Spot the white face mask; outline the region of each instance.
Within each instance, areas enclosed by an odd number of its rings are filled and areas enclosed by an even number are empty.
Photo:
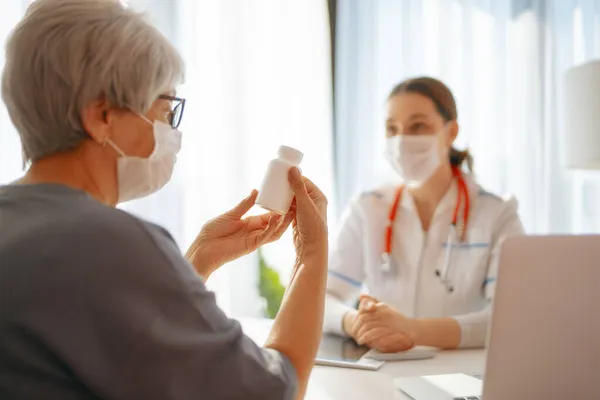
[[[147,196],[159,190],[170,180],[181,144],[182,133],[163,122],[157,120],[153,123],[144,116],[139,116],[153,126],[154,143],[154,149],[148,158],[128,156],[109,139],[108,143],[120,156],[117,161],[118,185],[118,199],[119,203]]]
[[[441,164],[437,135],[396,135],[386,139],[386,148],[385,155],[388,160],[395,169],[407,183],[419,185],[426,181],[435,171]]]

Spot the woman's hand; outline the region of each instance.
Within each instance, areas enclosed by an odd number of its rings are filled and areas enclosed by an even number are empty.
[[[323,265],[327,266],[328,248],[327,215],[327,200],[325,196],[318,187],[307,178],[303,177],[297,168],[291,168],[289,174],[289,181],[295,197],[292,207],[295,212],[295,217],[292,222],[293,230],[293,238],[296,251],[297,261],[297,266],[302,265],[309,260],[316,260],[323,263]]]
[[[360,301],[359,309],[356,315],[353,319],[351,329],[351,335],[358,343],[375,349],[381,352],[388,353],[408,350],[415,346],[420,334],[420,326],[418,321],[404,316],[386,304],[369,295],[362,295]]]
[[[221,266],[240,257],[251,253],[261,246],[279,239],[286,230],[294,218],[294,213],[292,209],[286,216],[281,216],[275,213],[268,213],[258,216],[242,217],[254,206],[258,192],[254,190],[250,195],[231,210],[211,220],[203,226],[200,232],[186,253],[186,257],[199,273],[206,279],[213,272]]]

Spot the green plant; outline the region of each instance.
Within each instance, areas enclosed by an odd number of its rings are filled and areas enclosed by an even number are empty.
[[[259,248],[258,252],[259,268],[259,283],[258,287],[260,296],[265,299],[266,303],[265,316],[269,318],[274,318],[279,310],[283,297],[286,288],[281,283],[279,273],[268,265],[262,252]]]

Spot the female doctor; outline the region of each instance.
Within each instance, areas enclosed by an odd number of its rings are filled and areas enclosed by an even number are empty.
[[[383,187],[363,195],[351,202],[345,214],[339,235],[333,245],[330,260],[324,328],[328,332],[352,337],[358,342],[383,352],[404,351],[418,344],[448,349],[484,346],[490,317],[490,302],[493,297],[499,252],[503,238],[524,233],[517,211],[517,203],[515,199],[505,200],[482,189],[464,167],[472,168],[472,158],[468,152],[455,150],[453,143],[458,134],[457,109],[452,93],[443,83],[435,79],[423,77],[402,82],[392,89],[387,102],[386,143],[386,157],[405,182],[398,186]],[[356,300],[364,287],[369,295],[361,294],[358,310],[347,305]]]

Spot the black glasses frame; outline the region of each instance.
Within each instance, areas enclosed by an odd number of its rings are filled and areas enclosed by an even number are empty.
[[[178,102],[175,107],[173,107],[169,115],[169,122],[172,128],[177,128],[180,124],[182,119],[185,106],[186,99],[168,95],[159,95],[158,99],[168,100],[174,102]]]

